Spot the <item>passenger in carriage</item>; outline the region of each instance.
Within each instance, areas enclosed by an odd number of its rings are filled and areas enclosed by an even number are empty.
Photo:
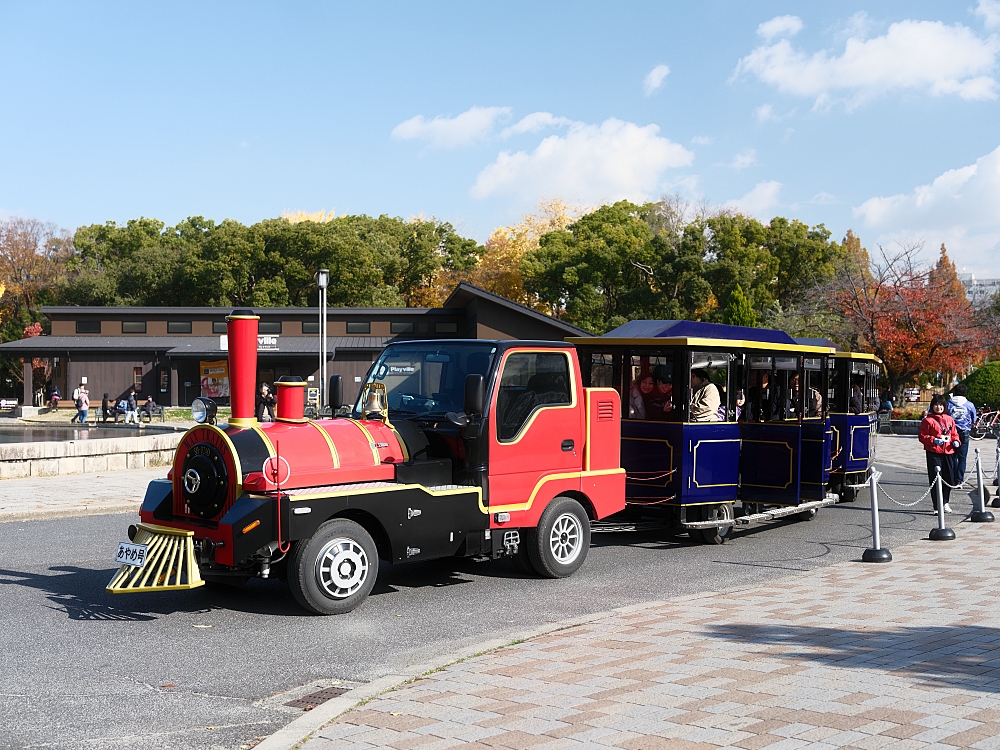
[[[699,368],[691,371],[691,379],[692,397],[690,411],[690,421],[694,422],[703,421],[719,421],[719,410],[721,403],[720,393],[716,385],[712,383],[708,372]]]
[[[802,410],[802,395],[800,391],[800,377],[798,373],[794,373],[789,382],[793,407],[794,411],[801,411],[804,417],[819,417],[822,413],[822,397],[820,393],[816,388],[810,387],[806,396],[806,402]]]
[[[850,411],[853,415],[861,414],[864,410],[863,377],[855,377],[853,380],[849,405]]]
[[[638,377],[634,380],[630,388],[629,397],[629,419],[647,419],[647,400],[651,398],[654,390],[654,381],[652,373],[645,371]]]
[[[647,419],[662,421],[667,421],[671,419],[673,408],[673,398],[672,377],[667,368],[661,365],[654,368],[653,375],[654,387],[646,402],[646,409]]]

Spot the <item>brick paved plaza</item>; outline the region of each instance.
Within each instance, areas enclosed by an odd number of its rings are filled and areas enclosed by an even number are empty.
[[[438,750],[451,747],[510,748],[730,748],[788,750],[795,748],[1000,748],[1000,630],[995,625],[1000,609],[992,582],[1000,575],[1000,525],[957,524],[957,542],[918,542],[893,550],[895,561],[887,566],[846,563],[786,578],[781,585],[683,598],[558,632],[459,663],[382,696],[336,721],[303,745],[306,750],[375,748]]]

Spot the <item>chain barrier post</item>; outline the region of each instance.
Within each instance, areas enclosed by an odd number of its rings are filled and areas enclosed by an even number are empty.
[[[929,539],[937,541],[955,540],[956,536],[955,532],[951,529],[945,526],[944,515],[944,504],[942,479],[940,465],[936,467],[936,487],[938,526],[930,531],[929,535]]]
[[[978,503],[974,503],[975,507],[970,517],[970,521],[977,523],[987,523],[995,521],[994,514],[985,509],[985,504],[988,491],[986,489],[984,485],[984,478],[982,468],[980,449],[976,447],[976,463],[977,487],[976,498],[978,498]]]
[[[994,486],[1000,486],[1000,439],[997,440],[995,459],[995,464],[993,472]],[[995,491],[995,495],[991,503],[991,507],[1000,508],[1000,490]],[[987,488],[986,493],[987,498],[989,492]]]
[[[864,551],[862,558],[863,562],[880,563],[892,562],[891,552],[886,548],[881,547],[877,490],[878,473],[872,465],[869,481],[871,513],[872,521],[872,533],[873,547]]]

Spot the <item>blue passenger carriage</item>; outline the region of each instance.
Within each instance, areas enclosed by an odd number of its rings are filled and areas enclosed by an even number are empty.
[[[683,526],[693,539],[720,544],[734,525],[796,514],[810,518],[817,508],[837,501],[829,493],[833,434],[827,417],[831,347],[797,343],[782,331],[688,321],[632,321],[600,337],[570,340],[579,347],[585,385],[617,388],[622,400],[622,465],[626,470],[627,514],[634,519],[658,520]]]
[[[837,351],[831,358],[829,395],[831,428],[833,433],[833,464],[831,482],[833,491],[839,494],[842,501],[853,501],[857,492],[849,486],[864,483],[875,456],[878,425],[879,396],[877,382],[881,374],[881,360],[873,354]]]

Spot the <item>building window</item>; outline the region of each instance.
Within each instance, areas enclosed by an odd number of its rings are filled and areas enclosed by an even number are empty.
[[[260,321],[258,329],[259,334],[278,335],[282,333],[282,321]]]
[[[136,393],[142,393],[142,384],[143,376],[142,367],[133,367],[134,377],[134,389]]]
[[[146,321],[122,321],[122,334],[146,334]]]
[[[101,320],[78,320],[76,323],[76,334],[101,334]]]
[[[396,334],[412,333],[414,329],[414,326],[412,322],[391,322],[390,327],[391,333]]]
[[[318,321],[303,321],[302,326],[302,334],[313,334],[318,335],[320,326]]]
[[[171,334],[190,334],[192,331],[192,323],[189,321],[168,321],[167,326],[167,332]]]
[[[435,324],[435,333],[457,333],[457,322],[439,322]]]
[[[226,334],[228,329],[227,328],[227,323],[224,321],[213,321],[212,326],[213,334]]]
[[[370,322],[347,322],[346,327],[346,332],[349,334],[370,334]]]

